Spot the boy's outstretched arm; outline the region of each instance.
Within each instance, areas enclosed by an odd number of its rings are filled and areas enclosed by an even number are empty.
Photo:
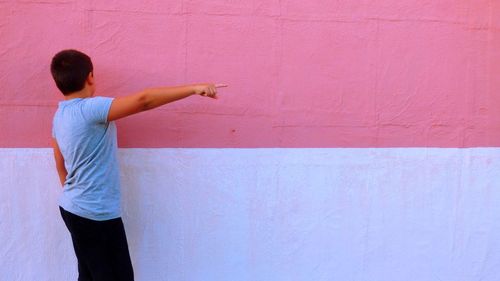
[[[53,137],[52,142],[53,148],[55,161],[56,163],[56,167],[59,177],[62,186],[64,186],[64,183],[67,175],[67,171],[64,164],[64,159],[61,152],[60,151],[57,141]]]
[[[162,105],[182,99],[196,94],[216,99],[217,97],[217,88],[223,87],[227,87],[227,85],[221,84],[197,84],[188,86],[166,87],[147,89],[133,95],[115,98],[112,103],[108,115],[108,121],[113,121],[127,116],[158,107]]]

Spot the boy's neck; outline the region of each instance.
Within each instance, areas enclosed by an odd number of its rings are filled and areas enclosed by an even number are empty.
[[[69,100],[77,98],[87,98],[92,96],[92,93],[88,87],[86,87],[81,90],[76,92],[74,92],[65,96],[65,100]]]

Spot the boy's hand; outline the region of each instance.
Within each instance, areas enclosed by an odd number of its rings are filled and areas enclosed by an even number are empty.
[[[218,84],[207,83],[203,84],[199,84],[193,85],[194,93],[198,95],[204,96],[212,98],[217,99],[217,89],[219,88],[226,87],[229,85],[223,84]]]

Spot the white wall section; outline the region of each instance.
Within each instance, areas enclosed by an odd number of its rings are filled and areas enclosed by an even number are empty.
[[[498,280],[500,273],[500,148],[450,149],[427,148],[367,149],[120,149],[123,188],[123,214],[137,280],[232,280],[340,280],[388,281],[393,280]],[[50,149],[6,149],[0,149],[0,280],[76,280],[76,264],[69,235],[58,213],[57,199],[60,189]]]

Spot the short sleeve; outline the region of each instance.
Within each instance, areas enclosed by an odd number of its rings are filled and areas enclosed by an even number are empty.
[[[108,115],[113,99],[109,97],[94,97],[92,98],[87,98],[84,107],[84,114],[86,115],[87,119],[97,123],[106,123]]]
[[[53,118],[52,123],[52,127],[51,132],[52,138],[56,139],[56,121],[58,113],[58,111],[56,111]]]

